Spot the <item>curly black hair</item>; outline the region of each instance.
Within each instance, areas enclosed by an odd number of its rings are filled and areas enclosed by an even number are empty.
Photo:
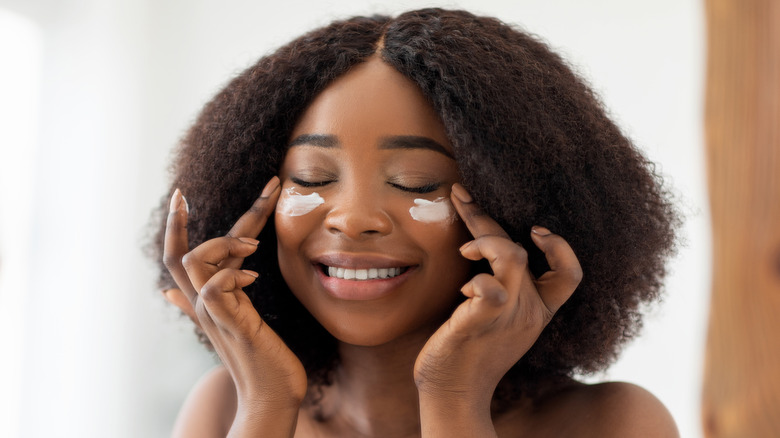
[[[235,220],[253,203],[262,187],[279,170],[293,126],[307,106],[331,81],[378,52],[383,60],[417,84],[442,119],[458,165],[461,181],[485,211],[530,252],[532,272],[544,271],[546,261],[529,238],[531,225],[543,225],[566,239],[578,256],[585,276],[576,291],[554,317],[529,352],[505,375],[493,399],[512,402],[522,395],[533,397],[574,375],[602,371],[615,360],[622,346],[639,332],[644,304],[659,299],[668,258],[674,254],[679,217],[669,191],[653,166],[609,118],[597,97],[563,60],[537,38],[496,19],[459,11],[426,9],[404,13],[395,18],[383,16],[357,17],[339,21],[301,36],[241,73],[208,103],[180,143],[174,159],[172,188],[180,188],[190,201],[189,236],[191,246],[228,232]],[[259,272],[260,279],[245,289],[260,314],[300,358],[314,386],[329,383],[329,373],[338,362],[335,339],[305,310],[289,290],[279,272],[273,220],[261,232],[259,250],[245,261],[245,267]],[[161,261],[167,196],[152,219],[157,230],[153,255],[159,262],[161,288],[176,285]]]

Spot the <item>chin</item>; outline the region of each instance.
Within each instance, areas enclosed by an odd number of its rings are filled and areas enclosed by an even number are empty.
[[[340,315],[331,314],[324,318],[315,317],[320,323],[338,342],[350,345],[364,347],[379,347],[396,342],[405,343],[409,342],[418,343],[420,348],[427,340],[449,317],[460,300],[454,299],[452,305],[440,310],[437,314],[419,314],[415,315],[408,311],[401,311],[394,314],[379,314],[375,312],[363,312],[347,311]]]

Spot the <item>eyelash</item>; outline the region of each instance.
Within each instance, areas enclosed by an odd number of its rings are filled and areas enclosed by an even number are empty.
[[[414,193],[423,194],[432,192],[436,190],[440,187],[441,183],[433,183],[422,186],[416,187],[408,187],[393,183],[390,183],[390,185],[403,191]]]
[[[295,177],[290,178],[292,182],[303,187],[309,188],[314,187],[322,187],[334,181],[329,180],[313,182],[305,181]]]
[[[422,194],[433,192],[439,188],[441,184],[439,183],[432,183],[416,187],[409,187],[394,183],[388,183],[393,187],[406,192]],[[322,187],[335,181],[329,180],[312,182],[299,179],[295,177],[290,177],[291,181],[296,184],[307,188]]]

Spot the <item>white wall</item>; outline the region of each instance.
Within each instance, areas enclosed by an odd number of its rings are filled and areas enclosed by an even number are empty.
[[[20,38],[8,40],[2,28],[0,91],[17,90],[32,109],[15,104],[7,94],[0,97],[2,133],[18,127],[21,137],[0,136],[0,171],[26,169],[15,178],[0,179],[0,288],[0,307],[13,315],[0,320],[0,329],[10,346],[0,362],[0,405],[8,413],[0,417],[0,436],[159,437],[168,436],[173,418],[190,385],[214,361],[197,345],[187,323],[165,304],[154,287],[154,269],[139,251],[148,213],[165,191],[168,152],[204,102],[233,75],[262,55],[304,31],[333,19],[358,13],[395,12],[424,5],[416,1],[288,1],[266,5],[254,1],[152,0],[0,0],[0,11],[12,11],[21,25]],[[651,312],[643,337],[626,349],[622,360],[600,379],[630,380],[651,389],[671,410],[686,437],[700,436],[698,407],[701,361],[709,282],[709,235],[701,142],[701,100],[704,50],[701,6],[693,0],[659,0],[652,2],[553,0],[467,0],[435,4],[498,16],[544,37],[586,75],[624,128],[662,169],[679,192],[689,219],[684,231],[688,244],[673,263],[666,302]],[[31,48],[14,58],[4,56],[21,42],[30,40]],[[11,79],[21,70],[27,82]]]

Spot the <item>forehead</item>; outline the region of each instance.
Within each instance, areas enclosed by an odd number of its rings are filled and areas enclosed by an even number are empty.
[[[443,145],[451,152],[452,149],[442,122],[417,85],[375,55],[365,62],[354,67],[323,90],[305,111],[297,123],[290,138],[293,139],[305,134],[324,134],[337,136],[341,142],[347,143],[356,142],[364,144],[375,144],[378,139],[393,136],[404,135],[428,137]]]

